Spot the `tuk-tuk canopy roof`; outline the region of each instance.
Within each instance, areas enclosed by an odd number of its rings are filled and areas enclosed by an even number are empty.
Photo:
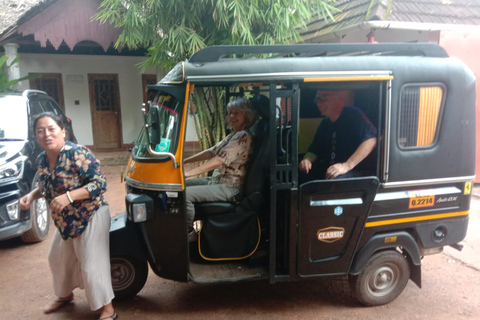
[[[221,82],[229,82],[236,78],[234,82],[278,78],[285,80],[289,78],[295,78],[295,72],[300,77],[304,77],[306,72],[318,75],[319,71],[324,71],[387,70],[386,66],[391,65],[392,59],[397,61],[406,58],[417,57],[444,58],[448,56],[444,49],[435,44],[425,43],[395,43],[389,44],[384,43],[380,44],[306,44],[284,45],[228,46],[214,46],[205,48],[197,52],[188,60],[177,64],[158,84],[167,84],[182,83],[186,80],[194,82],[202,81]],[[386,63],[385,67],[379,61],[378,57],[383,57]]]

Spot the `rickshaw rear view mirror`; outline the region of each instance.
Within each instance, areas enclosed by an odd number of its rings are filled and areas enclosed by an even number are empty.
[[[160,133],[159,118],[159,114],[160,110],[158,105],[154,104],[150,106],[150,109],[146,117],[146,126],[148,134],[150,144],[155,146],[160,143]]]

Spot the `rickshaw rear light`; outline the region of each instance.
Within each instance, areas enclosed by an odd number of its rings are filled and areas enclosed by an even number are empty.
[[[144,203],[135,203],[137,204],[133,204],[132,208],[133,218],[134,222],[142,222],[146,221],[147,217],[147,213],[146,204]]]
[[[154,217],[154,203],[153,199],[148,196],[149,195],[141,194],[141,195],[129,193],[126,197],[126,207],[128,215],[128,219],[137,222],[143,222],[148,220],[152,220]]]

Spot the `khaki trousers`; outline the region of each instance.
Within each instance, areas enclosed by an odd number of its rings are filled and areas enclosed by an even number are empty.
[[[48,258],[53,278],[53,286],[55,295],[59,297],[66,297],[77,287],[85,290],[85,294],[90,306],[91,310],[97,310],[105,305],[109,304],[114,297],[111,280],[110,266],[109,243],[110,215],[108,206],[102,206],[91,218],[86,229],[80,236],[66,240],[62,239],[58,230],[55,231],[52,241]]]
[[[189,230],[193,229],[193,225],[195,216],[195,208],[193,204],[203,202],[218,201],[235,202],[241,191],[241,187],[229,187],[222,184],[208,185],[209,179],[207,178],[194,178],[185,181],[186,189],[186,211],[188,228]]]

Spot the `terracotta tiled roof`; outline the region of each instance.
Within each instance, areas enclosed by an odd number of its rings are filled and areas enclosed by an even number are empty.
[[[476,0],[394,0],[394,6],[389,20],[398,21],[406,21],[430,23],[447,24],[480,25],[480,1]]]
[[[333,13],[335,20],[326,22],[321,18],[314,18],[307,26],[307,30],[301,31],[301,34],[305,41],[312,39],[321,34],[327,34],[350,26],[354,26],[367,21],[390,21],[407,22],[456,25],[480,25],[480,0],[338,0],[332,5],[342,11]]]
[[[34,15],[53,2],[58,0],[0,0],[0,35],[18,26],[19,22],[29,18]]]

